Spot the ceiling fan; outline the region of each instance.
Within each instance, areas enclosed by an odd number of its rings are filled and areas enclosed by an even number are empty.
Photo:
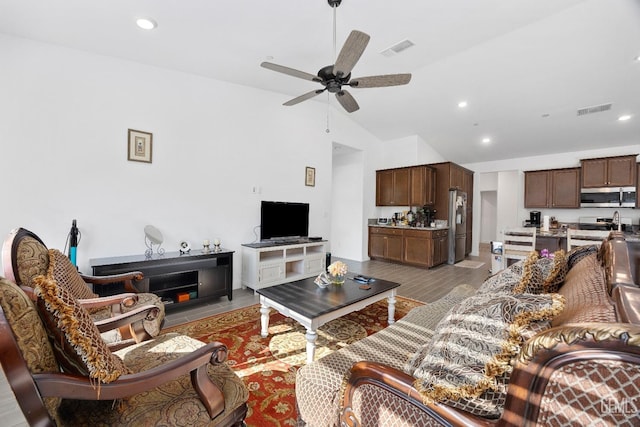
[[[334,93],[339,103],[347,112],[351,113],[358,110],[359,106],[354,97],[342,86],[349,86],[353,88],[368,88],[394,86],[407,84],[411,79],[411,73],[399,74],[379,75],[355,78],[351,79],[351,72],[364,51],[370,39],[369,35],[353,29],[343,46],[333,65],[329,65],[322,68],[315,75],[284,66],[268,62],[262,62],[261,66],[268,69],[295,77],[320,83],[324,88],[311,91],[286,102],[282,105],[291,106],[314,97],[326,91]],[[328,0],[329,5],[334,9],[334,57],[335,55],[335,40],[336,36],[335,11],[340,4],[342,0]]]

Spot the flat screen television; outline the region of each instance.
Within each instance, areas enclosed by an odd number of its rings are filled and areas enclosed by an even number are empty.
[[[284,240],[304,237],[308,237],[309,219],[309,203],[261,201],[261,217],[260,240]]]

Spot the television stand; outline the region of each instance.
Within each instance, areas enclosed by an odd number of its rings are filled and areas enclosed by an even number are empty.
[[[326,270],[326,241],[313,241],[303,238],[291,243],[280,241],[251,243],[242,245],[242,274],[241,281],[243,288],[249,287],[254,290],[315,276]]]

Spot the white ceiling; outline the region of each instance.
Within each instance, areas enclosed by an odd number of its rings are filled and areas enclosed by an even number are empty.
[[[417,134],[446,158],[460,164],[640,143],[640,62],[633,59],[640,54],[640,0],[344,0],[337,12],[337,50],[353,28],[368,33],[372,39],[352,74],[356,76],[409,72],[414,75],[408,86],[349,90],[361,106],[350,117],[384,141]],[[277,92],[283,102],[322,86],[261,68],[258,64],[266,60],[314,74],[322,67],[333,63],[333,12],[326,0],[172,0],[0,0],[0,32]],[[390,58],[379,52],[408,37],[416,46]],[[577,117],[576,109],[612,102],[611,111]],[[136,17],[150,17],[159,23],[154,31],[140,30],[134,23]],[[289,108],[304,109],[309,102],[327,102],[325,94],[310,100]],[[618,122],[618,115],[633,114],[631,121]],[[467,100],[468,108],[460,109],[457,105],[460,100]],[[489,146],[480,143],[485,135],[493,140]],[[344,114],[335,100],[330,99],[338,114]]]

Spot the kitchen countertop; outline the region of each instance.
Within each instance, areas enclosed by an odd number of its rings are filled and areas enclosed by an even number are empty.
[[[417,227],[405,225],[385,225],[373,224],[369,224],[369,227],[379,227],[384,228],[401,229],[422,230],[429,231],[438,230],[449,229],[449,227],[448,226],[442,227]]]

